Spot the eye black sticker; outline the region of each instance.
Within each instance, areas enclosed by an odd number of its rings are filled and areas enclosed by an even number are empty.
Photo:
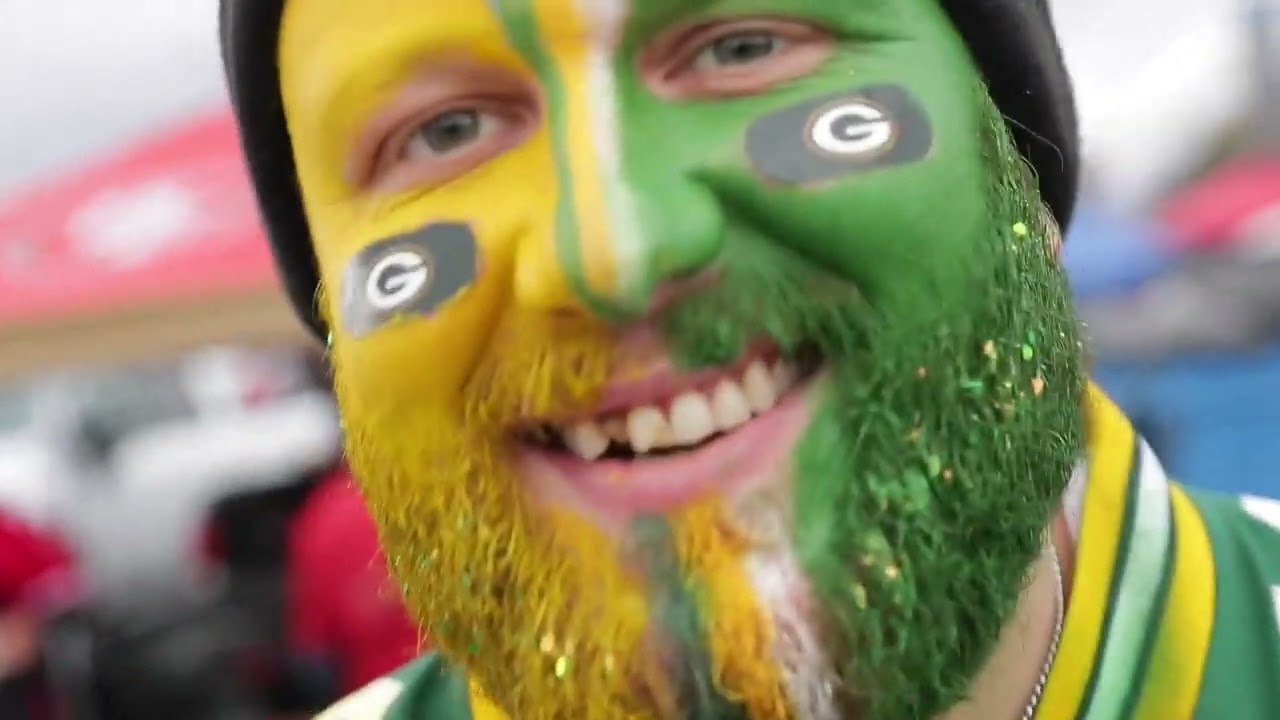
[[[775,181],[801,185],[823,182],[851,173],[915,162],[926,156],[932,145],[931,127],[923,109],[902,87],[891,85],[862,87],[803,102],[759,118],[749,127],[746,137],[748,159],[758,172]]]
[[[408,315],[426,316],[462,290],[474,283],[478,275],[479,254],[474,234],[468,226],[460,224],[433,224],[414,232],[385,239],[362,249],[350,262],[344,275],[341,306],[343,324],[352,335],[359,336],[369,333],[396,318]]]

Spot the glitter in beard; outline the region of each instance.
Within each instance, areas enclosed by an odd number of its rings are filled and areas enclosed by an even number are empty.
[[[662,327],[681,359],[691,367],[721,362],[738,354],[747,338],[767,333],[792,355],[809,343],[817,343],[828,370],[824,400],[795,454],[794,547],[822,609],[821,630],[834,664],[844,716],[896,720],[926,718],[960,701],[992,649],[1024,586],[1028,568],[1040,550],[1041,534],[1083,444],[1081,347],[1065,281],[1053,258],[1051,221],[1041,208],[1029,170],[1014,147],[1003,121],[983,92],[992,220],[989,243],[976,243],[967,267],[955,269],[971,289],[969,306],[922,312],[929,302],[909,302],[910,310],[884,306],[765,238],[738,232],[726,255],[720,284],[667,312]]]
[[[963,699],[1022,594],[1028,569],[1041,549],[1042,533],[1083,444],[1081,345],[1065,282],[1049,248],[1049,233],[1030,175],[993,108],[989,112],[987,159],[993,183],[988,199],[999,231],[988,246],[975,248],[971,269],[975,303],[962,315],[950,312],[926,318],[884,317],[868,326],[866,352],[832,362],[833,392],[798,453],[800,465],[797,505],[799,552],[824,606],[847,713],[887,720],[931,717]]]

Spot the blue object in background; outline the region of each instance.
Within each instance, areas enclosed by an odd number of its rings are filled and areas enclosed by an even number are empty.
[[[1063,250],[1063,262],[1074,292],[1081,298],[1129,293],[1144,282],[1176,265],[1178,256],[1170,249],[1171,244],[1161,228],[1154,223],[1125,217],[1094,204],[1085,204],[1075,212]]]
[[[1280,498],[1280,340],[1264,348],[1227,353],[1176,356],[1152,361],[1100,362],[1094,369],[1094,379],[1126,411],[1159,456],[1170,475],[1189,484],[1218,491]]]
[[[1280,497],[1280,339],[1270,346],[1144,359],[1099,358],[1092,373],[1097,382],[1133,420],[1173,477],[1192,485],[1218,491]],[[1117,215],[1096,206],[1083,206],[1073,223],[1062,257],[1075,293],[1081,299],[1124,296],[1157,276],[1176,271],[1180,258],[1156,224]]]

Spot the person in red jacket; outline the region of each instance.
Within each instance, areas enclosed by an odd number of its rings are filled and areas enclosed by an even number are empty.
[[[287,593],[290,648],[311,694],[346,694],[403,665],[423,650],[419,632],[403,607],[398,588],[392,583],[373,523],[347,469],[342,466],[323,480],[295,518],[289,534]],[[315,698],[321,703],[334,698]]]
[[[39,679],[40,653],[40,635],[45,621],[71,605],[80,594],[81,582],[76,559],[68,545],[53,531],[27,523],[16,514],[0,507],[0,716],[43,717],[49,714],[49,700]]]

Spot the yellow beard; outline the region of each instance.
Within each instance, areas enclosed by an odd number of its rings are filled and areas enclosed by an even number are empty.
[[[611,371],[612,340],[605,328],[588,320],[510,314],[487,345],[494,350],[483,358],[458,399],[379,393],[377,379],[363,375],[359,363],[344,363],[345,344],[339,339],[333,349],[336,388],[346,426],[349,459],[380,529],[381,539],[409,606],[432,643],[514,717],[530,720],[573,717],[585,720],[666,716],[679,708],[670,672],[660,662],[642,576],[625,571],[618,541],[587,520],[567,511],[537,509],[527,498],[511,458],[507,456],[510,428],[522,417],[556,418],[588,405]],[[771,659],[772,629],[755,603],[742,561],[749,544],[725,521],[718,502],[708,502],[671,518],[684,576],[700,588],[714,683],[727,698],[744,704],[752,717],[788,718],[785,692]]]
[[[775,629],[762,612],[744,566],[752,542],[728,516],[719,502],[710,500],[680,513],[674,524],[675,539],[686,577],[696,578],[704,590],[704,613],[714,685],[728,700],[743,705],[749,717],[786,720],[792,716],[779,670],[774,662]]]
[[[646,623],[644,599],[635,583],[621,573],[608,537],[588,523],[536,512],[527,501],[506,450],[507,434],[518,417],[553,416],[585,401],[607,374],[610,356],[608,335],[582,323],[559,323],[554,327],[536,317],[513,317],[497,331],[492,347],[499,349],[485,360],[457,403],[441,398],[379,396],[366,390],[371,379],[344,365],[342,342],[334,346],[335,383],[346,426],[349,459],[378,524],[392,570],[400,581],[409,606],[433,644],[518,717],[549,718],[566,708],[583,718],[618,717],[617,710],[635,704],[634,692],[625,680],[636,672],[625,664],[634,657]],[[596,607],[584,608],[582,603],[608,598]]]

